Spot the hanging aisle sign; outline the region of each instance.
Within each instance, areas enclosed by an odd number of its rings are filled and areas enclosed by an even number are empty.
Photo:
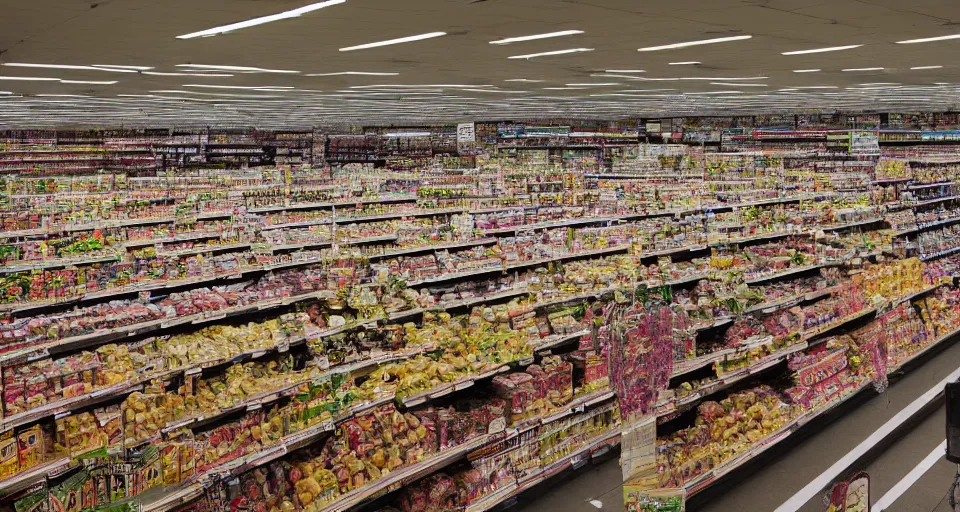
[[[879,154],[879,133],[874,131],[852,131],[850,135],[850,153],[858,153]]]
[[[462,156],[469,156],[476,155],[480,152],[476,141],[475,123],[461,123],[457,125],[457,146],[458,154]]]
[[[470,143],[471,144],[476,142],[475,129],[474,123],[461,123],[457,125],[457,140],[458,144]]]

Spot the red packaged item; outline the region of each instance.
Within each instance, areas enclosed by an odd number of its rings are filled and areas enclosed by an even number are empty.
[[[529,416],[528,406],[536,399],[538,392],[534,385],[534,379],[531,375],[523,373],[496,376],[492,381],[496,394],[506,402],[509,413],[509,419],[511,424],[524,420]]]

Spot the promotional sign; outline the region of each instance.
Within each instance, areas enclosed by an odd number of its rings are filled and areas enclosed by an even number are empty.
[[[468,143],[472,143],[476,142],[475,129],[474,123],[461,123],[457,125],[457,140],[458,144]]]
[[[850,135],[851,139],[850,146],[850,153],[863,153],[878,154],[880,150],[879,147],[879,133],[871,131],[867,132],[853,131]]]
[[[854,475],[848,480],[836,484],[832,489],[829,499],[829,504],[825,511],[829,512],[866,512],[870,509],[869,476],[866,472],[861,472]]]

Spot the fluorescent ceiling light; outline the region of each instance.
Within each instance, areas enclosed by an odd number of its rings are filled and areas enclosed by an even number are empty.
[[[616,86],[622,84],[616,83],[569,83],[565,86],[577,87],[606,86]]]
[[[460,89],[464,91],[481,92],[492,93],[515,94],[524,94],[529,91],[509,90],[485,89]]]
[[[898,40],[897,44],[907,44],[922,43],[940,41],[945,40],[960,39],[960,34],[956,34],[954,35],[943,36],[935,37],[918,39],[899,41]]]
[[[865,86],[869,86],[890,85],[900,85],[900,83],[882,82],[878,82],[874,83],[862,83],[858,85]]]
[[[0,76],[0,80],[23,81],[61,81],[57,78],[43,77],[22,77],[4,76]]]
[[[102,85],[112,85],[118,83],[117,81],[96,81],[74,80],[58,80],[64,84],[79,84]]]
[[[350,89],[401,88],[477,88],[492,87],[492,85],[473,85],[451,84],[411,85],[412,84],[380,84],[376,85],[371,85],[351,86]]]
[[[933,66],[921,66],[913,67],[909,68],[912,70],[920,70],[939,69],[944,67],[941,65],[935,65]]]
[[[445,32],[432,32],[428,33],[383,41],[342,48],[338,50],[342,52],[358,50],[404,43],[428,39],[447,35]]]
[[[724,81],[740,81],[763,80],[770,78],[765,76],[761,76],[759,77],[685,77],[679,78],[679,80],[696,81],[709,81],[713,80]],[[669,80],[675,80],[674,78]]]
[[[171,93],[180,94],[189,94],[205,96],[230,97],[237,98],[255,98],[259,99],[264,98],[282,98],[282,96],[264,95],[242,95],[223,93],[206,93],[184,90],[151,90],[150,93],[154,93],[167,94]]]
[[[682,93],[685,95],[709,95],[732,94],[742,94],[742,91],[710,91],[706,92],[692,92]]]
[[[580,90],[588,88],[586,87],[546,87],[542,89],[545,90]]]
[[[635,94],[615,93],[604,93],[602,94],[590,94],[589,97],[609,97],[614,96],[618,97],[639,98],[657,98],[672,97],[675,95],[639,95]]]
[[[877,71],[885,69],[882,67],[871,67],[869,68],[854,68],[842,69],[842,71],[847,72],[869,71]]]
[[[646,71],[641,69],[631,70],[615,70],[611,69],[609,70],[605,70],[606,73],[645,73]]]
[[[348,71],[346,72],[322,73],[307,74],[303,76],[312,77],[330,76],[349,75],[376,76],[396,76],[400,73],[392,72],[360,72]]]
[[[156,72],[146,71],[141,74],[147,75],[160,76],[181,76],[204,77],[233,77],[233,74],[204,73],[187,73],[165,72]]]
[[[411,131],[409,132],[389,132],[384,134],[384,136],[389,137],[417,137],[430,136],[433,134],[428,131]]]
[[[116,72],[137,73],[135,70],[123,69],[113,69],[99,68],[91,66],[77,65],[40,64],[26,63],[5,63],[4,66],[15,67],[54,69],[85,70],[108,71]]]
[[[92,66],[80,65],[69,65],[47,64],[23,63],[5,63],[2,65],[9,67],[41,68],[46,69],[59,69],[82,70],[96,70]]]
[[[0,91],[0,95],[12,95],[13,93],[14,92],[8,91]]]
[[[112,68],[132,70],[139,71],[145,71],[150,70],[154,68],[150,66],[143,66],[121,65],[108,65],[94,64],[93,67],[102,68]]]
[[[822,70],[818,68],[819,69],[803,69],[793,70],[794,73],[808,73],[819,72]]]
[[[566,31],[561,31],[541,34],[507,38],[495,41],[490,41],[490,44],[503,45],[518,42],[542,39],[566,36],[585,33],[580,30],[564,30]]]
[[[544,82],[544,80],[540,80],[530,79],[521,78],[519,79],[507,79],[503,81],[508,82],[520,82],[535,83],[539,83]]]
[[[793,87],[793,89],[836,89],[839,87],[835,86],[795,86],[797,87]],[[780,89],[783,90],[785,89]]]
[[[290,70],[268,69],[264,68],[240,66],[218,65],[181,64],[176,66],[177,67],[207,69],[230,71],[235,71],[261,73],[273,73],[296,74],[300,73],[300,71]]]
[[[827,47],[814,49],[794,51],[782,52],[782,55],[796,55],[840,51],[844,50],[858,48],[864,45],[846,45],[848,46]]]
[[[286,86],[242,86],[220,85],[196,84],[185,84],[181,87],[209,88],[236,89],[246,89],[250,90],[265,89],[281,90],[279,89],[294,89],[294,87]]]
[[[537,57],[557,55],[574,53],[583,52],[589,52],[594,50],[591,48],[575,48],[569,49],[530,54],[511,56],[507,59],[529,59]]]
[[[639,51],[644,52],[651,51],[655,51],[673,49],[702,45],[744,40],[752,38],[750,35],[736,36],[686,42],[637,49]]]
[[[592,77],[598,77],[621,78],[626,78],[632,80],[637,80],[638,77],[631,75],[614,74],[606,73],[594,73],[589,75]]]
[[[714,82],[710,82],[711,85],[729,86],[742,87],[767,87],[767,84],[745,83],[736,83]]]
[[[318,10],[326,7],[345,3],[346,0],[328,0],[323,2],[311,4],[306,6],[276,14],[256,18],[187,34],[183,35],[177,36],[178,39],[189,39],[199,37],[204,37],[213,36],[236,30],[250,27],[280,20],[299,17],[303,14]]]
[[[34,96],[41,97],[59,97],[80,98],[89,98],[89,96],[85,95],[58,94],[38,94]]]
[[[667,63],[670,65],[696,65],[701,64],[701,62],[695,61],[685,61],[681,62],[673,62]]]

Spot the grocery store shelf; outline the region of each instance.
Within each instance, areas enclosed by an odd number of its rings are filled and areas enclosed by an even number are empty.
[[[321,509],[321,512],[341,512],[347,510],[376,496],[379,492],[392,489],[410,483],[451,464],[463,458],[466,454],[492,442],[503,438],[504,434],[488,434],[453,448],[445,450],[423,461],[392,472],[387,476],[340,496],[332,503]]]
[[[920,261],[928,261],[941,258],[950,255],[954,254],[960,251],[960,245],[949,249],[947,249],[930,254],[920,256]]]
[[[435,245],[427,245],[418,247],[404,248],[375,255],[369,255],[370,261],[376,261],[390,258],[415,254],[451,250],[467,249],[480,246],[492,245],[497,243],[497,239],[493,238],[482,238],[474,240]]]
[[[569,334],[563,335],[553,335],[544,339],[533,347],[538,355],[548,355],[552,353],[552,349],[559,347],[576,340],[586,335],[590,334],[590,330],[584,329],[584,330]]]
[[[248,209],[248,213],[266,213],[279,212],[293,210],[303,210],[324,209],[342,207],[354,207],[358,205],[399,203],[408,202],[416,202],[418,198],[414,195],[409,195],[405,196],[389,197],[377,199],[363,199],[359,198],[355,201],[326,202],[310,203],[293,203],[288,205],[254,208]]]
[[[500,301],[504,299],[528,295],[530,292],[527,288],[523,287],[515,289],[507,290],[489,295],[474,297],[443,303],[433,308],[428,308],[427,311],[437,311],[471,307],[492,302]]]
[[[340,216],[332,215],[325,218],[306,221],[282,223],[265,225],[259,228],[261,232],[265,231],[280,230],[292,228],[307,227],[316,225],[339,224],[348,224],[380,221],[397,220],[405,218],[418,218],[463,213],[465,209],[459,208],[448,208],[444,209],[414,211],[372,215],[354,216]]]
[[[802,340],[809,342],[822,337],[826,334],[849,323],[869,315],[873,315],[877,313],[878,307],[868,307],[839,319],[817,327],[803,331]]]
[[[202,496],[203,491],[219,479],[230,478],[250,469],[266,464],[319,439],[326,433],[333,430],[334,424],[323,423],[309,429],[287,436],[276,445],[265,450],[211,469],[198,482],[182,484],[178,489],[169,489],[162,496],[145,501],[143,511],[159,512],[168,510]],[[321,511],[343,511],[404,485],[408,484],[437,471],[461,459],[471,452],[489,445],[517,436],[520,430],[510,429],[502,432],[485,435],[436,454],[420,462],[395,471],[388,476],[340,496]],[[614,394],[608,390],[589,394],[574,400],[564,406],[562,411],[525,423],[523,429],[527,430],[534,424],[547,423],[612,399]],[[339,419],[341,421],[367,409],[370,405],[361,405],[352,409],[351,413]],[[618,435],[620,431],[615,431],[599,438],[594,444],[608,441]],[[554,464],[561,467],[564,460]],[[565,459],[567,463],[572,460],[572,456]]]
[[[356,239],[341,240],[333,239],[320,240],[309,242],[278,245],[269,246],[270,251],[274,253],[278,252],[295,251],[311,248],[326,247],[331,247],[335,245],[346,246],[371,244],[385,242],[393,242],[399,239],[396,235],[386,235]]]
[[[914,184],[912,183],[906,186],[906,190],[916,190],[928,188],[934,188],[939,187],[950,186],[954,185],[954,181],[942,181],[938,182],[929,183],[921,184]]]
[[[713,241],[708,244],[711,247],[717,247],[727,245],[734,245],[769,240],[773,240],[786,237],[795,236],[801,237],[810,236],[809,232],[799,231],[787,231],[785,232],[779,232],[769,233],[752,236],[734,238],[723,240],[717,240]]]
[[[735,317],[726,316],[703,321],[694,325],[694,331],[705,331],[730,325],[735,321]]]
[[[684,488],[688,498],[716,483],[728,474],[781,441],[793,433],[799,422],[795,419],[775,432],[743,452],[711,470],[684,484]]]
[[[448,273],[437,276],[409,282],[407,286],[411,288],[420,287],[482,275],[509,272],[556,262],[607,255],[628,251],[630,246],[624,245],[595,250],[564,254],[553,257],[514,262],[501,266],[463,272]]]
[[[682,396],[675,396],[657,403],[653,413],[658,417],[663,417],[679,410],[685,410],[712,395],[729,388],[735,384],[779,363],[786,360],[788,356],[806,348],[806,343],[801,343],[782,350],[768,356],[748,367],[737,370],[719,377],[714,381],[698,388],[689,394]]]
[[[407,408],[418,406],[447,395],[453,392],[458,391],[472,387],[479,381],[493,377],[499,374],[509,372],[510,366],[504,365],[500,365],[477,375],[473,375],[461,378],[453,382],[444,384],[440,386],[412,395],[397,399],[397,401]]]
[[[57,401],[13,415],[5,417],[0,424],[0,432],[39,421],[45,418],[61,416],[78,409],[87,408],[128,395],[143,388],[144,384],[154,380],[168,379],[174,376],[201,372],[228,363],[236,364],[259,359],[277,352],[286,352],[290,348],[306,343],[307,335],[286,340],[283,344],[272,347],[266,347],[238,354],[232,357],[199,362],[174,369],[165,369],[143,375],[136,379],[97,389],[87,393]],[[244,407],[264,402],[268,395],[282,391],[278,390],[252,399],[233,407]],[[226,415],[226,411],[220,411],[207,417]],[[186,426],[189,422],[180,421],[181,426]],[[39,352],[40,357],[47,357],[45,353]]]
[[[34,467],[17,473],[7,478],[0,480],[0,497],[5,497],[24,490],[41,483],[45,481],[49,473],[56,473],[70,467],[72,463],[69,457],[63,457]]]
[[[902,303],[909,302],[918,298],[920,298],[948,284],[947,282],[942,282],[924,288],[918,291],[908,294],[908,295],[895,298],[890,301],[892,307]]]
[[[466,512],[482,512],[491,510],[525,492],[548,480],[567,469],[576,469],[581,467],[594,457],[598,456],[608,448],[614,447],[620,444],[621,433],[619,428],[614,428],[609,432],[599,435],[588,441],[585,446],[566,456],[528,475],[523,478],[481,498],[467,507]]]
[[[820,231],[828,232],[837,231],[857,227],[884,222],[883,217],[875,217],[877,218],[872,218],[838,225],[819,227]]]
[[[325,422],[285,437],[276,444],[261,451],[215,467],[192,480],[173,487],[157,487],[138,497],[142,512],[166,512],[201,497],[207,488],[221,480],[235,477],[250,469],[266,464],[281,457],[294,450],[316,441],[333,431],[333,423]]]
[[[18,362],[45,357],[51,353],[57,353],[100,345],[119,339],[146,333],[154,333],[173,327],[187,324],[200,325],[228,318],[300,302],[332,297],[333,293],[325,290],[318,292],[311,292],[279,299],[268,299],[262,302],[172,318],[155,319],[140,323],[96,331],[82,335],[69,337],[47,343],[35,344],[20,350],[11,351],[0,355],[0,365],[5,366]]]
[[[9,274],[34,271],[39,270],[63,268],[69,266],[76,266],[89,265],[116,261],[120,261],[120,256],[116,254],[94,257],[59,258],[36,261],[38,262],[0,266],[0,274]]]
[[[910,234],[915,233],[919,231],[919,226],[909,227],[892,232],[892,237],[895,238]]]
[[[952,195],[934,199],[920,201],[911,205],[914,208],[922,207],[931,205],[955,200],[960,199],[960,195]]]
[[[220,238],[223,234],[217,230],[212,232],[204,232],[186,233],[171,237],[154,238],[150,238],[139,240],[132,240],[122,243],[121,246],[125,248],[151,246],[161,244],[214,238]]]
[[[920,224],[919,223],[916,231],[920,231],[920,232],[935,228],[954,224],[960,221],[960,217],[953,217],[949,218],[931,222]]]
[[[904,183],[912,181],[913,177],[901,177],[897,178],[880,178],[872,181],[873,184],[889,184]]]
[[[483,231],[486,236],[492,236],[511,235],[519,233],[564,227],[585,226],[585,225],[610,223],[619,221],[620,217],[585,217],[583,218],[577,218],[561,221],[554,221],[529,224],[522,224],[511,227],[487,230]]]
[[[926,354],[939,347],[946,341],[957,336],[960,332],[960,327],[959,327],[939,337],[931,343],[916,352],[900,363],[888,368],[887,371],[888,375],[902,370],[913,362],[921,358]]]
[[[745,280],[746,285],[754,285],[780,279],[786,277],[805,272],[819,269],[827,266],[826,264],[820,263],[821,264],[810,265],[790,268],[785,270],[754,278]]]
[[[158,252],[156,257],[161,257],[178,258],[188,256],[211,253],[231,252],[252,247],[250,243],[235,243],[233,244],[221,244],[207,245],[197,248],[186,249],[168,252]]]
[[[748,314],[759,312],[767,314],[772,313],[787,308],[792,307],[806,300],[807,294],[801,293],[774,301],[765,302],[757,304],[748,308],[743,313]]]

